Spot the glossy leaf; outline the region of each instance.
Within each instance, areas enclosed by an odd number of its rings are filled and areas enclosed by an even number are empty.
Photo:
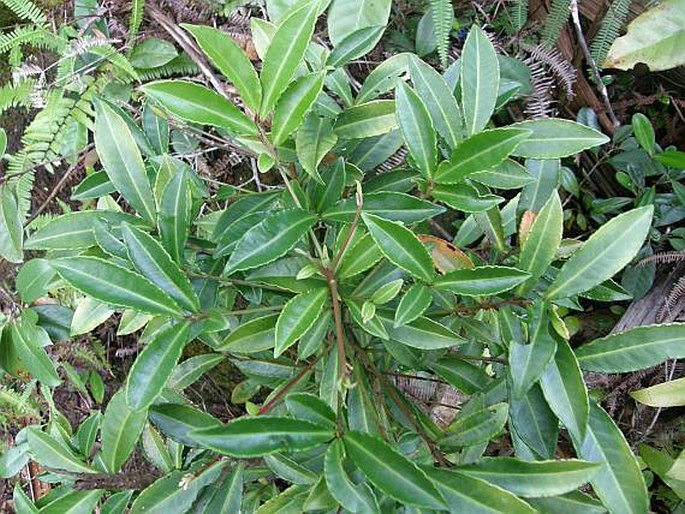
[[[467,134],[472,135],[482,130],[487,124],[493,114],[498,95],[500,77],[499,62],[495,50],[487,36],[479,27],[474,25],[470,29],[462,52],[461,63],[461,76],[462,106]]]
[[[111,183],[107,174],[105,171],[97,171],[89,175],[73,190],[71,198],[73,200],[82,200],[98,198],[116,191],[116,187]]]
[[[386,220],[374,215],[364,213],[362,216],[365,224],[374,240],[383,254],[390,262],[425,281],[430,282],[435,275],[431,258],[427,250],[411,231],[398,223]]]
[[[101,452],[102,462],[109,473],[118,473],[135,449],[147,417],[147,412],[143,410],[136,411],[129,408],[126,403],[125,391],[121,390],[113,396],[108,405],[103,418],[101,432],[101,439],[102,443]]]
[[[443,357],[430,365],[430,368],[439,376],[453,387],[462,392],[468,394],[473,394],[483,389],[492,381],[484,370],[475,365],[455,357]]]
[[[423,314],[432,302],[432,298],[430,290],[425,284],[419,283],[415,283],[410,287],[402,297],[398,306],[395,312],[394,327],[399,327],[415,320]]]
[[[134,46],[132,51],[129,57],[131,64],[137,68],[151,69],[163,66],[175,58],[178,54],[173,44],[165,40],[157,38],[147,38]]]
[[[209,414],[205,412],[189,406],[185,405],[166,403],[167,404],[153,405],[149,411],[149,419],[163,432],[175,441],[177,441],[187,446],[195,447],[200,445],[189,434],[195,430],[221,426],[221,422]]]
[[[482,266],[475,268],[454,270],[438,277],[434,284],[436,288],[465,296],[495,295],[512,289],[530,277],[529,273],[516,268],[501,266]]]
[[[267,455],[278,452],[287,451],[293,452],[307,450],[320,445],[334,438],[334,430],[330,427],[296,419],[261,416],[254,418],[240,418],[218,427],[198,430],[191,432],[190,437],[198,443],[219,453],[236,457],[249,458]]]
[[[254,319],[244,323],[228,335],[216,349],[220,351],[228,351],[234,353],[253,353],[263,351],[272,348],[275,344],[275,338],[276,324],[280,314],[276,314]]]
[[[290,209],[273,214],[246,232],[238,242],[224,270],[226,276],[238,271],[250,269],[270,263],[288,252],[313,226],[316,220],[315,216],[300,209]]]
[[[171,113],[184,121],[223,128],[241,135],[247,135],[257,133],[257,128],[255,124],[230,101],[217,93],[203,86],[192,82],[180,80],[163,80],[146,84],[141,89]]]
[[[23,316],[11,324],[11,341],[13,345],[13,349],[24,368],[37,380],[47,387],[55,387],[61,383],[53,362],[47,354],[43,347],[46,343],[49,344],[50,340],[48,335],[42,327],[37,326],[30,322],[27,316]]]
[[[183,264],[183,255],[188,235],[188,228],[190,224],[191,197],[188,183],[189,179],[185,173],[177,173],[167,184],[164,188],[159,206],[158,226],[162,243],[165,249],[177,264]]]
[[[263,64],[260,79],[262,86],[262,100],[259,112],[261,119],[266,118],[288,86],[305,54],[305,52],[313,34],[319,2],[307,2],[284,18],[272,38],[263,60]]]
[[[332,443],[326,453],[324,461],[324,475],[329,491],[339,504],[348,511],[355,513],[378,513],[379,509],[376,498],[368,485],[364,483],[360,484],[355,484],[349,477],[344,468],[343,462],[344,456],[344,447],[342,441],[337,440]]]
[[[279,145],[285,141],[291,133],[298,128],[313,105],[322,90],[325,76],[325,72],[315,72],[303,76],[294,81],[284,92],[276,105],[273,117],[271,138],[275,145]]]
[[[72,336],[88,333],[103,323],[110,318],[114,311],[111,307],[96,300],[90,297],[84,297],[79,303],[74,312],[71,323],[71,330],[70,332]]]
[[[393,340],[411,347],[427,350],[445,348],[461,344],[466,342],[454,332],[443,325],[426,317],[420,317],[413,321],[404,325],[395,327],[392,314],[387,311],[378,312],[377,316],[382,322],[389,338]]]
[[[329,294],[328,288],[320,288],[304,293],[302,293],[294,297],[286,303],[276,323],[274,356],[278,357],[288,348],[301,338],[318,317]]]
[[[194,356],[184,360],[175,367],[168,380],[168,386],[175,389],[182,390],[196,382],[204,373],[215,367],[224,360],[224,356],[220,354],[211,353],[207,353]]]
[[[187,321],[179,325],[171,325],[156,332],[151,340],[135,360],[127,376],[126,387],[126,401],[129,408],[133,410],[146,409],[160,395],[180,358],[184,347],[190,338],[190,325]]]
[[[100,101],[96,106],[95,137],[95,146],[101,162],[110,180],[128,203],[150,223],[154,223],[156,216],[155,201],[140,152],[126,123],[109,105]]]
[[[456,419],[447,427],[439,443],[443,447],[460,447],[471,446],[483,442],[488,441],[500,433],[506,423],[508,415],[508,405],[505,403],[499,403],[462,416],[458,415]]]
[[[532,134],[513,151],[513,155],[537,159],[553,159],[567,157],[593,147],[599,146],[609,141],[608,137],[591,128],[569,120],[555,119],[543,119],[529,120],[512,125],[512,127],[530,130]]]
[[[505,159],[502,163],[489,170],[476,172],[470,175],[470,179],[479,183],[493,188],[506,190],[511,189],[518,189],[525,186],[535,180],[522,165],[511,159]]]
[[[477,189],[468,184],[462,183],[461,184],[449,185],[439,184],[432,192],[434,198],[442,202],[456,210],[468,213],[480,213],[496,207],[500,203],[504,201],[502,197],[491,194],[480,195]]]
[[[344,255],[339,264],[336,276],[341,279],[346,279],[357,275],[367,270],[376,264],[383,256],[377,245],[370,234],[364,234],[359,240],[350,247]]]
[[[224,32],[209,26],[182,24],[183,28],[192,34],[199,46],[221,73],[231,81],[239,91],[241,99],[250,110],[255,112],[259,109],[262,91],[258,76],[248,57],[231,36]]]
[[[528,448],[528,453],[543,459],[550,459],[554,457],[558,434],[558,420],[549,407],[538,384],[534,384],[523,397],[519,398],[513,395],[510,396],[510,409],[509,424],[514,436],[520,439]]]
[[[28,427],[27,432],[29,450],[34,459],[41,465],[59,470],[70,471],[76,473],[94,473],[95,471],[81,460],[72,450],[49,435],[43,432],[38,427]]]
[[[391,0],[370,1],[372,0],[334,0],[328,13],[328,30],[331,41],[335,47],[342,45],[345,39],[360,29],[371,26],[386,26],[390,12]]]
[[[357,105],[345,110],[337,119],[334,127],[334,131],[338,137],[345,139],[360,139],[383,135],[396,129],[399,127],[395,112],[395,102],[391,100],[377,100]]]
[[[316,180],[322,182],[318,170],[319,165],[324,158],[337,142],[338,137],[333,131],[332,120],[310,113],[304,120],[296,135],[296,148],[298,160],[306,172]]]
[[[614,218],[599,228],[565,264],[546,293],[546,298],[550,299],[565,298],[586,291],[610,278],[632,260],[640,249],[650,228],[653,214],[653,206],[645,206],[624,213]]]
[[[444,161],[439,167],[435,175],[436,182],[443,184],[455,184],[462,181],[473,173],[493,168],[503,163],[512,152],[531,135],[531,131],[514,128],[498,128],[480,132],[460,142],[453,151],[449,161]]]
[[[427,201],[401,192],[379,192],[364,194],[362,212],[372,214],[388,220],[401,222],[405,224],[412,224],[432,218],[444,212],[445,208]],[[357,210],[355,198],[349,198],[329,207],[322,215],[324,220],[348,223],[352,223]]]
[[[113,263],[94,257],[68,257],[50,261],[52,265],[64,280],[78,290],[100,301],[111,305],[134,309],[144,312],[175,316],[182,316],[182,311],[174,301],[156,286],[140,275]]]
[[[3,184],[0,188],[0,256],[8,262],[17,263],[22,262],[23,258],[23,224],[15,196],[11,189]]]
[[[437,165],[437,140],[431,119],[426,108],[421,99],[413,90],[402,81],[398,81],[396,89],[396,114],[399,126],[406,145],[414,162],[424,177],[431,177]]]
[[[307,393],[292,393],[287,396],[285,402],[289,412],[296,418],[305,420],[317,424],[334,426],[336,421],[335,414],[332,410],[329,405],[317,396]]]
[[[351,459],[363,474],[379,489],[389,496],[405,504],[434,509],[442,509],[446,507],[445,501],[440,493],[426,475],[413,462],[393,448],[389,444],[374,436],[360,432],[347,432],[343,439],[346,450]]]
[[[634,514],[647,512],[649,504],[645,482],[639,465],[622,433],[609,416],[593,402],[590,406],[589,424],[583,441],[574,441],[574,445],[580,458],[590,461],[600,463],[600,470],[591,478],[591,483],[595,492],[611,513]]]
[[[93,512],[103,494],[102,490],[81,491],[73,490],[59,496],[52,501],[42,506],[39,512],[43,514],[80,514],[88,512]]]
[[[649,368],[663,361],[670,359],[679,359],[685,357],[685,348],[682,342],[685,338],[685,324],[677,323],[648,326],[639,326],[626,331],[604,337],[583,345],[575,350],[575,354],[582,369],[589,371],[596,371],[606,373],[622,373]]]
[[[374,69],[367,77],[362,86],[355,100],[355,104],[362,104],[370,101],[392,90],[395,86],[398,78],[403,77],[409,72],[410,61],[412,58],[412,54],[406,53],[401,53],[393,56],[386,60]]]
[[[328,58],[326,64],[334,68],[340,68],[351,61],[367,54],[374,48],[381,38],[386,27],[385,25],[370,25],[359,29],[350,33],[335,46]],[[336,26],[340,23],[336,21]]]

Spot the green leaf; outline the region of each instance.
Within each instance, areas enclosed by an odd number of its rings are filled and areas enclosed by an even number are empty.
[[[207,508],[206,513],[210,514],[215,512],[220,513],[225,513],[240,512],[243,498],[244,476],[244,466],[241,464],[237,464],[223,482],[219,486]]]
[[[452,153],[449,161],[444,161],[439,167],[435,175],[436,182],[443,184],[457,184],[476,172],[491,169],[503,163],[512,152],[531,135],[531,131],[512,128],[499,128],[483,131],[469,137],[458,144]]]
[[[187,321],[177,325],[170,325],[155,332],[151,340],[135,360],[127,376],[126,387],[126,401],[129,408],[136,411],[148,408],[162,392],[177,363],[181,356],[184,347],[190,338],[190,325]]]
[[[682,50],[685,44],[685,17],[684,4],[682,0],[665,0],[644,12],[630,23],[626,34],[614,40],[605,62],[600,65],[604,68],[615,68],[625,70],[633,68],[637,63],[645,63],[652,72],[666,70],[685,64],[685,54]]]
[[[299,162],[307,173],[317,181],[322,182],[318,172],[319,165],[323,159],[336,144],[338,137],[333,131],[332,120],[310,113],[304,120],[296,135],[296,150]]]
[[[301,338],[318,317],[328,297],[328,288],[319,288],[308,292],[299,294],[288,301],[283,308],[276,324],[274,356],[278,357],[288,348]]]
[[[126,509],[133,494],[133,490],[129,490],[112,494],[104,503],[101,510],[101,514],[124,514]]]
[[[264,119],[271,111],[283,93],[287,88],[305,54],[314,30],[319,2],[304,2],[302,6],[291,12],[280,24],[271,41],[264,57],[260,79],[262,86],[262,100],[259,112],[260,118]]]
[[[375,305],[383,305],[393,300],[400,291],[404,283],[404,279],[397,279],[383,285],[374,292],[370,300],[371,303]]]
[[[409,71],[410,61],[413,55],[409,53],[401,53],[393,56],[383,62],[372,71],[367,77],[362,86],[355,100],[355,104],[363,104],[372,100],[392,90],[395,86],[398,78],[406,75]]]
[[[174,369],[168,381],[168,386],[175,389],[182,390],[196,382],[203,374],[216,366],[223,361],[225,357],[222,354],[208,353],[193,356],[178,364]]]
[[[381,38],[386,27],[385,25],[370,25],[361,28],[349,34],[334,47],[327,60],[326,65],[335,68],[340,68],[351,61],[367,54],[374,48]]]
[[[498,95],[500,76],[499,63],[495,49],[485,33],[478,26],[472,25],[464,45],[461,60],[461,79],[462,105],[467,134],[472,135],[482,130],[487,124],[493,114]]]
[[[280,314],[271,315],[251,320],[243,324],[235,330],[230,333],[216,349],[219,351],[227,351],[233,353],[253,353],[263,351],[274,347],[275,341],[276,324]]]
[[[670,324],[647,326],[639,326],[624,332],[607,336],[583,345],[575,350],[575,354],[582,369],[590,371],[597,371],[605,373],[620,373],[649,368],[665,360],[685,358],[685,346],[681,343],[685,338],[685,323]]]
[[[183,313],[176,303],[160,289],[145,278],[120,266],[96,257],[69,257],[52,260],[51,264],[61,276],[65,280],[74,288],[100,301],[111,305],[134,309],[143,312],[181,317]]]
[[[365,213],[361,215],[371,235],[383,254],[390,262],[423,280],[429,283],[435,277],[435,273],[432,260],[427,250],[414,234],[410,230],[398,223],[386,220],[374,215]]]
[[[111,473],[119,472],[133,452],[144,427],[147,416],[146,410],[133,411],[126,405],[125,390],[120,390],[111,399],[108,405],[102,422],[101,435],[102,446],[101,451],[102,461],[107,471]]]
[[[44,466],[59,470],[70,471],[76,473],[94,473],[95,471],[84,463],[72,450],[59,442],[49,435],[41,431],[38,427],[32,426],[27,429],[27,433],[29,449],[34,459],[39,463]]]
[[[534,498],[527,498],[528,503],[540,512],[576,514],[606,514],[607,510],[603,507],[599,501],[579,491],[575,491],[564,495],[548,497]]]
[[[512,289],[529,278],[530,273],[515,268],[502,266],[482,266],[476,268],[455,270],[440,276],[434,281],[434,286],[439,289],[466,296],[495,295]]]
[[[456,210],[468,213],[479,213],[491,209],[505,200],[502,197],[491,194],[480,195],[477,189],[469,184],[462,183],[453,185],[445,185],[441,184],[435,187],[432,193],[434,198],[446,204]]]
[[[443,207],[408,194],[397,192],[364,193],[362,211],[388,220],[401,222],[405,224],[417,223],[429,219],[445,212]],[[348,198],[331,206],[322,214],[322,218],[327,221],[348,223],[352,223],[356,214],[357,207],[355,198]]]
[[[182,80],[164,80],[149,83],[141,87],[144,92],[155,100],[171,113],[184,121],[223,128],[241,135],[255,134],[257,130],[256,125],[230,101],[212,90],[198,84]]]
[[[37,326],[30,321],[26,315],[22,315],[21,317],[11,324],[11,341],[14,351],[25,369],[36,379],[44,385],[48,387],[57,387],[61,382],[53,362],[42,347],[51,343],[48,335],[42,327]]]
[[[457,415],[457,418],[448,426],[439,442],[440,446],[445,447],[462,447],[474,445],[483,442],[488,441],[498,435],[503,429],[508,417],[508,405],[505,403],[498,403],[462,416]]]
[[[483,389],[492,381],[483,369],[456,357],[444,357],[431,364],[430,367],[436,374],[456,389],[467,394],[473,394]]]
[[[273,117],[271,139],[275,145],[279,145],[285,141],[291,133],[295,131],[301,124],[322,90],[326,73],[325,71],[307,74],[294,81],[284,92],[276,105]]]
[[[430,289],[424,283],[415,283],[410,287],[402,297],[398,306],[395,312],[394,323],[395,328],[405,325],[415,320],[422,315],[431,304],[432,300]]]
[[[345,139],[362,139],[385,134],[394,130],[399,127],[395,111],[395,102],[391,100],[376,100],[365,103],[358,104],[343,111],[337,119],[334,128],[334,130],[338,137]]]
[[[470,179],[484,185],[498,189],[518,189],[532,182],[534,179],[522,165],[515,161],[510,159],[506,159],[500,164],[492,169],[484,171],[476,172],[470,175]]]
[[[655,133],[651,121],[643,113],[634,113],[631,119],[631,124],[634,134],[640,145],[651,156],[653,155],[656,142],[655,141]]]
[[[59,495],[56,499],[42,506],[39,512],[42,514],[83,514],[93,512],[104,492],[103,490],[80,491],[72,490],[63,495]]]
[[[437,322],[425,317],[420,317],[413,321],[401,326],[395,327],[392,313],[388,311],[378,311],[377,318],[381,320],[390,339],[411,347],[427,350],[445,348],[465,343],[465,340],[460,337],[456,333]]]
[[[106,172],[104,171],[97,171],[89,175],[73,190],[71,198],[73,200],[82,200],[98,198],[116,191],[116,187],[111,183]]]
[[[655,407],[672,407],[685,405],[685,378],[680,378],[646,388],[631,392],[630,395],[636,400],[643,404]]]
[[[154,102],[146,102],[143,109],[142,118],[142,122],[146,135],[157,153],[161,154],[168,150],[169,142],[169,124],[167,119],[155,113]]]
[[[239,418],[226,425],[206,429],[196,430],[190,433],[190,437],[203,446],[219,453],[236,457],[249,458],[258,457],[284,451],[293,452],[311,449],[331,440],[334,436],[334,430],[330,427],[290,418],[260,416],[255,418]]]
[[[561,243],[563,232],[563,210],[558,193],[555,191],[533,222],[529,233],[522,246],[518,264],[520,268],[531,273],[531,276],[526,283],[519,288],[519,294],[532,287],[535,283],[545,272],[554,259]]]
[[[528,453],[532,453],[543,459],[550,459],[554,457],[558,434],[558,420],[549,407],[538,384],[534,385],[522,398],[518,398],[511,393],[510,398],[510,419],[509,424],[512,431],[512,435],[516,437],[529,448]]]
[[[414,162],[425,178],[431,177],[437,165],[437,140],[431,119],[425,106],[417,94],[402,81],[398,80],[395,99],[397,121],[403,136],[405,143]]]
[[[315,216],[301,209],[291,209],[274,213],[246,232],[239,241],[224,270],[224,275],[230,275],[235,272],[254,268],[270,263],[288,252],[314,225],[316,221]]]
[[[23,258],[23,226],[21,214],[14,194],[10,188],[5,185],[0,187],[0,256],[7,261],[14,263],[22,262]]]
[[[446,505],[445,500],[425,473],[410,460],[381,439],[365,433],[352,431],[346,433],[343,439],[346,450],[351,459],[362,473],[379,489],[392,498],[405,504],[434,509],[444,509]]]
[[[6,131],[2,128],[0,128],[0,159],[5,154],[7,147],[7,136]]]
[[[128,203],[150,223],[154,223],[156,217],[154,197],[140,152],[126,123],[109,105],[99,101],[96,105],[95,136],[95,146],[101,162],[110,180]]]
[[[256,112],[260,106],[262,91],[260,82],[252,64],[247,56],[230,35],[217,29],[208,26],[200,25],[180,24],[184,29],[191,33],[204,53],[208,56],[217,69],[235,85],[239,92],[242,101],[251,111]]]
[[[381,0],[377,1],[369,0],[334,0],[329,10],[327,17],[329,38],[335,47],[343,44],[344,40],[352,34],[363,28],[371,26],[386,26],[388,21],[391,5],[391,0]]]
[[[162,243],[177,265],[182,264],[184,251],[188,235],[188,230],[191,220],[191,196],[188,184],[190,178],[184,173],[177,173],[167,184],[163,190],[159,207],[158,226]]]
[[[545,295],[549,299],[565,298],[586,291],[610,278],[630,262],[639,251],[650,228],[654,207],[650,205],[632,210],[615,217],[598,229],[564,265]]]
[[[454,468],[460,473],[489,482],[522,497],[542,497],[562,494],[576,489],[589,481],[592,476],[597,474],[600,466],[592,462],[569,459],[565,460],[531,461],[525,461],[507,457],[485,457],[475,464]]]
[[[596,130],[586,126],[569,120],[555,119],[537,119],[522,122],[512,125],[511,127],[529,130],[533,133],[513,151],[513,155],[537,159],[553,159],[567,157],[578,153],[584,150],[598,146],[608,142],[609,138]]]
[[[122,230],[129,257],[135,268],[145,277],[171,297],[182,307],[191,312],[197,312],[199,308],[199,300],[189,280],[173,261],[158,241],[143,231],[127,224],[122,224]]]
[[[524,165],[534,180],[524,186],[521,192],[521,198],[517,210],[520,212],[528,210],[535,212],[539,212],[560,185],[561,175],[560,159],[544,160],[527,159]]]
[[[130,62],[134,67],[148,69],[160,67],[168,63],[179,55],[173,44],[165,40],[157,38],[147,38],[134,46],[129,57]]]
[[[205,412],[189,406],[167,403],[169,404],[153,405],[149,411],[149,419],[163,432],[175,441],[177,441],[187,446],[195,447],[200,446],[189,434],[195,430],[221,426],[221,422],[209,414]]]
[[[611,513],[632,514],[644,513],[648,511],[649,503],[645,482],[639,465],[622,433],[609,416],[593,402],[590,406],[589,424],[583,441],[574,441],[574,445],[580,458],[601,464],[600,470],[591,478],[591,483],[595,492]]]
[[[562,422],[572,436],[578,440],[583,440],[588,421],[589,409],[588,394],[578,362],[568,342],[562,339],[556,339],[556,352],[554,358],[540,378],[540,384],[544,395],[551,409]]]
[[[431,118],[433,125],[438,133],[447,143],[450,148],[455,148],[459,142],[463,139],[464,125],[463,119],[455,98],[443,77],[434,69],[423,61],[417,58],[413,58],[410,65],[411,79]]]
[[[365,234],[346,251],[339,264],[336,275],[340,279],[346,279],[359,274],[367,270],[377,263],[383,256],[371,235]]]
[[[537,511],[522,500],[510,493],[489,483],[472,477],[466,474],[452,470],[441,469],[424,466],[424,470],[428,476],[436,485],[446,499],[451,514],[497,514],[501,513],[514,514],[533,514]]]
[[[111,317],[114,311],[110,306],[102,303],[87,296],[82,299],[75,310],[72,318],[71,325],[70,335],[74,336],[87,333],[91,331]]]
[[[379,509],[377,501],[370,487],[366,483],[355,484],[350,478],[345,470],[343,462],[344,458],[344,447],[342,441],[336,440],[329,446],[324,459],[324,474],[327,486],[331,494],[340,505],[345,509],[353,513],[378,513]]]
[[[317,396],[307,393],[292,393],[287,396],[285,402],[289,412],[296,418],[305,420],[317,424],[335,426],[336,420],[335,414],[328,404]]]
[[[287,457],[280,454],[274,455],[265,455],[264,461],[272,472],[279,478],[293,484],[314,485],[317,481],[318,477],[315,473]]]

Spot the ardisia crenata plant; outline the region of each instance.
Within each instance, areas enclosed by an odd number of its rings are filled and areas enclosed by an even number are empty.
[[[96,101],[94,143],[102,168],[77,187],[79,199],[98,199],[97,207],[61,215],[28,234],[22,249],[45,254],[23,264],[16,285],[27,306],[2,322],[0,368],[10,373],[29,372],[47,398],[62,378],[45,348],[58,340],[64,312],[78,300],[79,319],[95,326],[119,311],[124,334],[138,331],[141,350],[124,381],[103,412],[95,411],[74,431],[60,411],[51,407],[45,422],[24,428],[0,462],[4,477],[18,472],[30,458],[45,468],[39,480],[58,485],[34,507],[19,487],[14,492],[19,512],[92,512],[99,504],[101,513],[436,512],[472,513],[603,512],[638,514],[648,511],[648,496],[639,464],[618,427],[588,393],[582,372],[623,373],[685,356],[685,324],[642,327],[572,347],[563,315],[581,308],[583,298],[609,302],[630,297],[612,278],[635,258],[646,240],[652,219],[652,206],[634,208],[610,220],[585,241],[563,240],[563,207],[557,192],[561,160],[609,141],[592,128],[564,119],[535,119],[497,128],[491,118],[525,86],[506,74],[521,63],[497,54],[485,32],[472,26],[460,58],[442,74],[413,54],[397,54],[376,67],[354,95],[345,65],[371,51],[386,27],[345,25],[331,35],[332,50],[311,41],[317,18],[329,6],[324,2],[302,1],[269,21],[253,21],[253,41],[262,61],[260,73],[229,35],[207,26],[183,26],[240,98],[236,103],[210,69],[211,87],[187,80],[163,80],[140,86],[140,98],[150,103],[142,128],[110,98]],[[216,135],[254,153],[261,174],[274,176],[265,192],[226,186],[213,193],[186,161],[170,155],[167,117],[190,127],[214,127]],[[245,376],[230,398],[245,414],[219,419],[185,397],[184,389],[228,363]],[[138,448],[159,473],[144,485],[122,470]],[[405,167],[382,173],[375,169],[403,146],[408,150]],[[432,389],[437,406],[421,404],[411,394]],[[45,295],[60,299],[64,306],[29,304]],[[442,224],[459,227],[453,242]],[[183,350],[193,341],[192,357]]]

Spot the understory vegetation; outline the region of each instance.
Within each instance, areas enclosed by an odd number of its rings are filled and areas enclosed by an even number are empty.
[[[681,454],[685,379],[679,359],[685,358],[685,152],[685,2],[538,0],[215,0],[53,1],[0,0],[0,376],[0,512],[59,514],[178,513],[610,513],[685,512],[685,454]]]

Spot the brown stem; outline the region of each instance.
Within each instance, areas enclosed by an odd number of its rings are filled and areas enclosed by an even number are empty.
[[[262,415],[266,413],[278,403],[290,389],[300,381],[318,362],[323,354],[322,352],[320,355],[300,370],[300,372],[292,379],[270,400],[259,409],[258,415]]]
[[[345,342],[342,318],[342,313],[337,286],[337,282],[333,271],[329,268],[323,268],[323,272],[327,280],[331,295],[337,344],[337,350],[339,363],[340,375],[343,379],[347,377],[348,372],[347,367],[347,361],[345,351]]]
[[[360,184],[357,181],[356,202],[356,212],[351,226],[341,246],[330,267],[334,273],[340,261],[346,252],[354,235],[359,222],[363,205],[363,197]]]

